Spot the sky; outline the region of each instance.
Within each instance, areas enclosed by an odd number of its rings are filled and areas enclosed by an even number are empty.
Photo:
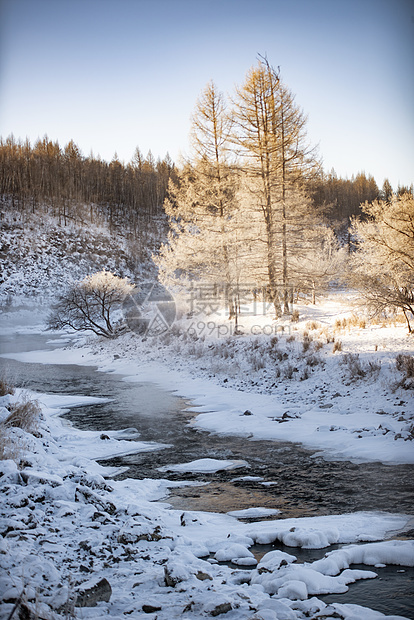
[[[414,0],[0,0],[0,137],[29,138],[32,143],[46,134],[62,146],[73,139],[86,157],[92,153],[110,162],[116,152],[121,161],[130,161],[137,146],[145,156],[150,149],[156,158],[169,154],[174,161],[191,154],[189,139],[191,118],[198,96],[211,79],[224,94],[231,95],[261,54],[280,70],[283,80],[296,96],[296,102],[308,117],[307,131],[310,144],[317,145],[327,173],[333,168],[339,176],[349,177],[361,171],[373,175],[380,187],[387,177],[394,188],[414,183]]]

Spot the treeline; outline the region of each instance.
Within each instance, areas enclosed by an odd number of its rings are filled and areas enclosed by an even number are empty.
[[[372,202],[376,200],[382,200],[389,202],[395,195],[401,196],[407,193],[413,194],[413,187],[400,186],[394,189],[386,178],[380,190],[373,176],[360,172],[349,179],[339,177],[333,168],[329,173],[322,173],[311,185],[310,192],[313,197],[316,206],[325,207],[325,212],[329,219],[334,221],[348,223],[351,217],[363,215],[362,206],[365,202]]]
[[[168,155],[162,160],[155,160],[150,151],[144,158],[137,147],[133,159],[127,164],[121,163],[116,154],[110,163],[92,155],[88,157],[83,156],[78,146],[72,140],[62,148],[57,141],[50,140],[47,136],[37,140],[33,146],[28,139],[22,141],[10,136],[6,139],[0,139],[0,193],[3,204],[22,214],[46,210],[52,215],[58,217],[61,224],[66,225],[69,220],[84,224],[88,222],[97,223],[106,221],[111,228],[121,228],[139,238],[142,227],[147,229],[156,216],[160,216],[169,180],[174,171],[173,163]]]
[[[83,156],[78,146],[72,140],[63,147],[46,136],[32,144],[27,140],[16,139],[12,135],[5,139],[0,138],[0,195],[4,208],[8,207],[21,214],[46,210],[58,218],[62,226],[72,220],[81,224],[107,222],[111,228],[115,227],[130,233],[137,239],[143,230],[148,231],[153,225],[154,219],[164,213],[163,206],[170,178],[176,178],[177,169],[168,154],[163,160],[155,160],[150,151],[145,158],[137,148],[131,162],[124,164],[115,155],[110,163],[91,155],[87,157]],[[347,224],[352,216],[361,215],[361,204],[379,199],[389,201],[394,194],[402,195],[413,188],[399,187],[394,191],[387,179],[380,190],[374,178],[362,172],[348,179],[339,177],[333,169],[329,174],[323,172],[315,176],[308,189],[315,205],[322,208],[329,220]]]

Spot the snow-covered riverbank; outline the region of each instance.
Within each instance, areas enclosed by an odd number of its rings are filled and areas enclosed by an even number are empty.
[[[76,344],[57,350],[12,354],[12,358],[23,362],[94,365],[104,372],[114,372],[125,375],[128,381],[150,381],[191,400],[193,409],[199,414],[193,423],[200,429],[223,434],[298,442],[309,448],[321,450],[326,458],[414,464],[414,389],[414,377],[407,378],[397,368],[396,359],[413,356],[414,345],[403,324],[373,325],[353,321],[351,301],[346,295],[334,295],[321,305],[300,307],[301,322],[272,325],[277,337],[250,334],[253,323],[264,331],[270,317],[252,317],[244,319],[246,335],[239,337],[220,337],[218,328],[221,321],[207,334],[195,336],[192,319],[178,321],[169,332],[155,337],[142,338],[131,332],[113,341],[87,337],[77,339]],[[229,321],[222,323],[230,330]]]
[[[21,593],[41,618],[62,617],[89,598],[95,606],[76,609],[77,617],[88,618],[137,616],[145,611],[160,619],[179,617],[198,618],[226,613],[227,618],[246,618],[280,619],[316,617],[323,609],[323,617],[380,618],[384,616],[350,605],[326,605],[316,597],[326,592],[342,593],[354,580],[375,578],[375,564],[397,564],[409,566],[414,564],[414,542],[403,540],[377,542],[411,526],[409,516],[374,513],[361,513],[311,518],[244,523],[229,515],[175,511],[159,501],[175,483],[162,480],[134,480],[114,481],[104,477],[114,473],[98,465],[92,458],[113,454],[125,448],[122,433],[107,440],[100,439],[100,433],[79,431],[64,426],[57,416],[59,408],[82,404],[82,399],[37,394],[43,410],[43,419],[36,437],[14,429],[24,454],[24,464],[20,470],[12,460],[0,461],[2,498],[1,515],[1,590],[3,594],[0,618],[7,618]],[[367,545],[347,546],[314,563],[297,564],[293,556],[276,550],[264,556],[259,565],[249,549],[254,543],[270,543],[276,541],[295,547],[322,548],[334,543],[370,541]],[[367,571],[348,569],[351,563],[367,563]],[[128,449],[148,449],[138,441],[128,444]],[[232,561],[239,569],[223,565],[220,561]]]

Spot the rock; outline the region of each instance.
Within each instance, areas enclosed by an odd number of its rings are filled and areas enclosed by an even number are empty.
[[[171,574],[169,570],[165,565],[164,567],[164,581],[166,586],[169,587],[174,587],[182,580],[178,578],[174,578]]]
[[[249,410],[245,410],[243,414],[244,416],[248,416],[253,415],[251,411]]]
[[[142,611],[145,613],[154,613],[161,610],[163,608],[156,606],[144,604],[142,607]]]
[[[116,508],[114,504],[110,501],[106,500],[86,487],[80,485],[76,488],[75,495],[75,501],[82,501],[89,504],[92,504],[98,508],[110,514],[114,514],[116,512]]]
[[[210,615],[214,617],[223,614],[227,613],[232,610],[232,605],[229,603],[224,603],[217,605],[210,613]]]
[[[45,616],[39,615],[37,611],[33,611],[26,603],[22,601],[18,601],[15,606],[14,610],[9,618],[13,617],[19,620],[47,620]]]
[[[102,433],[100,436],[100,439],[103,440],[110,440],[110,437],[106,434]]]
[[[99,580],[91,580],[84,584],[82,588],[78,590],[75,605],[75,607],[95,607],[100,602],[109,602],[112,592],[111,586],[110,585],[106,578]]]
[[[53,487],[59,486],[63,485],[63,479],[59,476],[54,474],[33,470],[35,469],[26,468],[20,472],[21,477],[26,484],[47,484]]]
[[[198,571],[195,576],[198,579],[201,581],[208,580],[213,580],[213,578],[208,574],[202,571]]]
[[[124,545],[137,543],[142,540],[145,540],[149,542],[154,541],[158,541],[163,537],[160,526],[153,527],[153,526],[150,522],[146,523],[133,522],[129,522],[121,529],[118,535],[117,540],[119,543]]]

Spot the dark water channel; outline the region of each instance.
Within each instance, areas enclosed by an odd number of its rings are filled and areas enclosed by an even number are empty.
[[[148,478],[163,478],[204,482],[208,485],[176,488],[167,501],[176,509],[222,512],[260,506],[280,510],[280,518],[335,514],[365,510],[412,513],[414,492],[414,465],[384,465],[380,463],[355,464],[345,461],[326,461],[319,457],[313,458],[313,452],[291,443],[268,441],[253,441],[242,438],[220,436],[194,430],[189,424],[194,415],[187,401],[152,384],[123,381],[121,376],[97,372],[95,368],[73,365],[49,365],[31,364],[0,358],[0,374],[4,374],[17,385],[41,392],[84,395],[108,398],[108,402],[75,408],[65,415],[77,428],[104,431],[134,427],[138,429],[141,440],[158,442],[172,446],[155,452],[137,454],[100,462],[129,468],[121,477]],[[347,594],[321,598],[332,600],[367,605],[384,613],[404,615],[413,619],[414,570],[401,567],[387,567],[379,579],[359,582],[353,585]],[[250,467],[205,474],[161,472],[158,468],[168,465],[187,462],[203,458],[246,460]],[[59,344],[46,344],[47,338],[42,334],[0,336],[0,353],[52,348]],[[301,551],[289,548],[288,553],[303,555]],[[326,549],[318,552],[320,558]]]

